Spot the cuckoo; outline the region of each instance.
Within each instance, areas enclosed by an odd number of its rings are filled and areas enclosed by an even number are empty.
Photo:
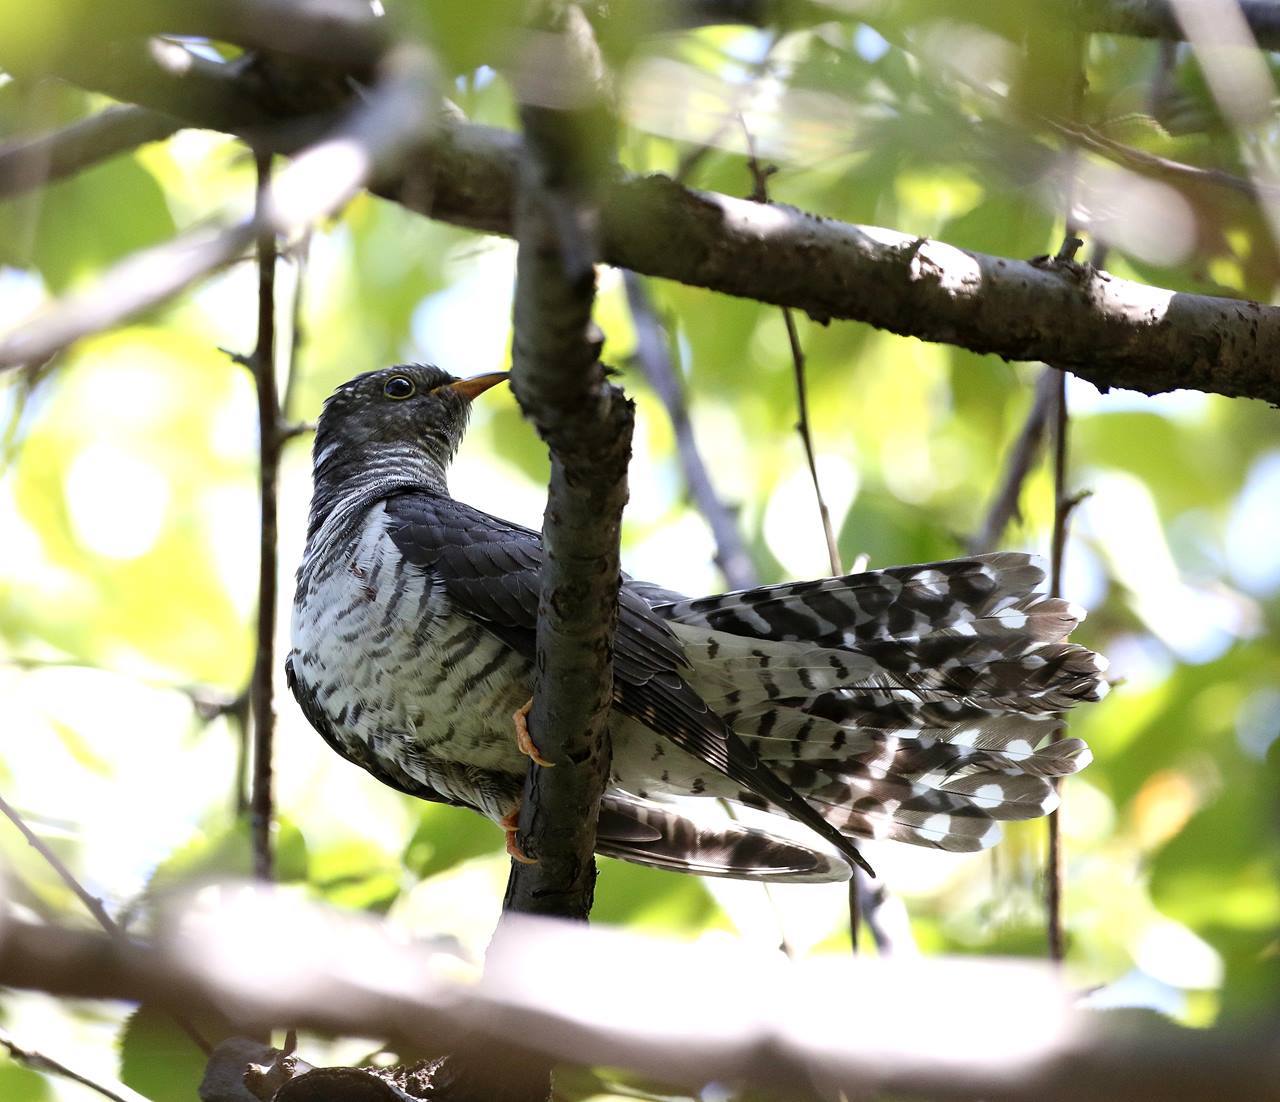
[[[757,880],[816,881],[847,878],[859,839],[886,839],[952,851],[983,849],[998,840],[1001,821],[1039,817],[1057,805],[1057,780],[1086,766],[1091,753],[1080,739],[1060,737],[1064,710],[1105,695],[1104,659],[1066,639],[1085,614],[1078,606],[1039,592],[1045,571],[1032,555],[996,553],[691,599],[624,576],[620,588],[609,733],[613,760],[599,820],[597,852],[656,867]],[[475,809],[508,831],[508,852],[522,858],[514,833],[524,776],[538,750],[523,721],[531,694],[542,546],[539,534],[451,498],[446,475],[467,426],[472,400],[507,377],[501,373],[460,380],[435,367],[414,364],[365,373],[340,387],[325,403],[314,441],[314,486],[305,553],[298,575],[286,676],[305,716],[335,751],[394,788],[421,798]],[[733,819],[698,815],[704,796],[750,811]],[[779,828],[762,811],[789,818],[808,830]]]

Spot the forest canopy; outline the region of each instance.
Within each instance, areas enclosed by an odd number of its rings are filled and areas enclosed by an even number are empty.
[[[1268,4],[1204,3],[1222,16],[1208,28],[1189,3],[992,4],[680,3],[580,4],[600,52],[589,146],[600,159],[596,320],[612,379],[637,404],[621,562],[628,574],[692,595],[858,569],[940,560],[997,547],[1048,555],[1065,518],[1061,593],[1089,611],[1074,639],[1109,657],[1112,694],[1069,720],[1095,761],[1063,790],[1061,884],[1066,973],[1091,1009],[1136,1008],[1190,1027],[1230,1026],[1276,1009],[1280,885],[1275,844],[1280,786],[1280,444],[1275,346],[1280,197],[1274,117],[1280,18]],[[307,531],[311,428],[327,395],[358,372],[415,361],[467,377],[510,367],[521,137],[539,87],[513,4],[400,0],[379,4],[58,2],[0,5],[0,695],[6,704],[0,795],[123,928],[145,936],[158,906],[187,888],[254,872],[250,688],[259,656],[261,389],[251,362],[261,337],[255,237],[275,248],[272,445],[279,450],[273,818],[274,878],[290,892],[440,939],[475,968],[498,921],[510,865],[499,829],[465,810],[424,803],[380,785],[323,746],[283,686],[293,576]],[[964,856],[868,842],[888,900],[865,899],[907,954],[1044,957],[1045,822],[1011,823],[997,850]],[[803,958],[850,951],[848,891],[841,885],[771,887],[678,875],[603,858],[591,921],[712,944],[729,939]],[[207,1058],[163,1013],[7,989],[0,1000],[2,1035],[153,1100],[191,1098]],[[449,485],[458,499],[539,530],[550,476],[547,449],[505,388],[479,402]],[[40,853],[0,823],[11,908],[25,919],[87,927],[83,904]],[[0,1097],[18,1102],[97,1096],[17,1054],[0,1062]],[[304,1038],[311,1063],[357,1064],[378,1042]],[[582,1073],[565,1097],[611,1100],[609,1080]],[[280,186],[275,208],[254,201],[263,178]],[[1062,420],[1055,404],[1055,369],[1066,369]],[[828,511],[834,547],[825,538],[814,479]]]

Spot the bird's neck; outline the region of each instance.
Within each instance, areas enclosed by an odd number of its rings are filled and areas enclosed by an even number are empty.
[[[368,451],[336,444],[327,446],[320,441],[314,457],[314,487],[308,526],[308,543],[314,540],[331,516],[361,502],[371,502],[391,490],[415,485],[447,497],[446,461],[418,447],[384,443]]]

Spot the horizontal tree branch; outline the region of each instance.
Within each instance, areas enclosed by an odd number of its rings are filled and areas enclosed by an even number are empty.
[[[1151,394],[1182,388],[1280,402],[1280,371],[1273,354],[1280,335],[1280,309],[1249,301],[1174,292],[1128,281],[1077,264],[995,257],[890,230],[842,223],[776,204],[769,206],[683,187],[664,177],[619,177],[605,189],[601,203],[601,258],[612,265],[759,301],[805,310],[817,320],[859,320],[893,332],[1019,360],[1039,360],[1074,372],[1101,387],[1125,387]],[[521,139],[510,132],[448,121],[404,162],[404,170],[375,177],[370,189],[433,218],[510,236]],[[254,133],[259,143],[289,153],[317,122],[302,116],[290,125],[253,79],[189,72],[180,81],[192,94],[183,96],[144,65],[141,69],[116,66],[106,91],[177,113],[193,124]],[[62,71],[98,88],[97,73],[74,65]],[[7,64],[4,36],[0,33],[0,64]]]
[[[201,37],[352,69],[372,68],[389,46],[388,19],[377,16],[368,0],[186,0],[176,4],[168,0],[129,0],[123,3],[104,4],[96,0],[46,0],[47,18],[39,23],[37,35],[23,34],[18,40],[36,65],[85,48],[100,49],[107,43],[133,35],[169,35]]]
[[[1142,37],[1181,40],[1186,37],[1176,13],[1176,4],[1168,0],[1085,0],[1080,7],[1081,24],[1089,30]],[[1271,0],[1231,0],[1233,6],[1237,6],[1254,37],[1263,49],[1272,50],[1280,49],[1280,5]]]
[[[215,1006],[241,1028],[299,1028],[327,1034],[379,1037],[428,1051],[473,1047],[498,1063],[512,1040],[548,1058],[577,1065],[626,1068],[679,1087],[696,1089],[713,1080],[785,1092],[787,1097],[898,1095],[1049,1102],[1119,1098],[1199,1099],[1209,1097],[1280,1100],[1280,1056],[1274,1043],[1274,1021],[1257,1022],[1255,1029],[1184,1030],[1155,1019],[1121,1031],[1105,1016],[1076,1011],[1056,974],[1045,965],[977,960],[858,960],[832,957],[800,965],[741,946],[693,944],[529,918],[510,920],[490,950],[484,977],[478,984],[458,981],[456,961],[362,916],[334,912],[268,891],[229,887],[218,902],[175,914],[162,923],[158,945],[120,944],[104,936],[30,924],[9,915],[0,928],[0,984],[74,997],[144,1000],[165,1007]]]

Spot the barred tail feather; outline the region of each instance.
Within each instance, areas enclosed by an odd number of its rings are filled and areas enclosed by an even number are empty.
[[[692,664],[694,688],[765,763],[843,833],[956,850],[983,849],[999,838],[999,821],[1033,818],[1051,811],[1058,799],[1053,781],[1087,766],[1091,753],[1080,739],[1055,739],[1063,727],[1059,712],[1106,695],[1105,659],[1065,639],[1085,615],[1078,606],[1034,592],[1045,576],[1041,562],[1027,555],[1006,553],[662,604]]]
[[[734,822],[712,822],[683,813],[678,804],[634,799],[615,793],[605,796],[596,848],[599,854],[672,871],[766,882],[809,883],[848,881],[851,869],[844,859],[831,852],[759,828]]]

